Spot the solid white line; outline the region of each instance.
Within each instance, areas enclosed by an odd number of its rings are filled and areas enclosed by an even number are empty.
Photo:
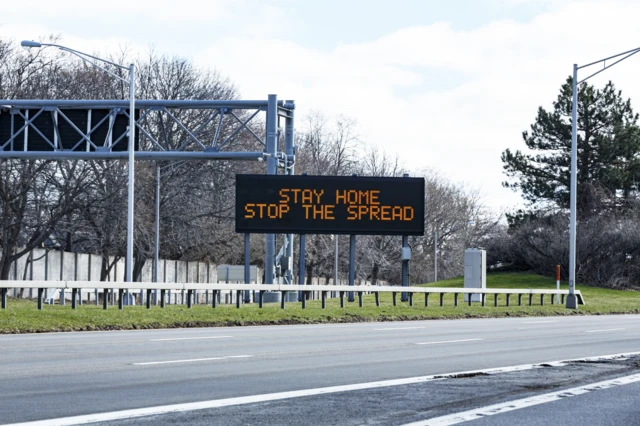
[[[374,331],[387,331],[404,330],[423,329],[427,328],[425,327],[398,327],[396,328],[384,328],[374,329]]]
[[[480,338],[475,338],[473,339],[467,339],[455,340],[443,341],[427,342],[415,343],[418,345],[428,345],[437,344],[456,343],[463,342],[478,341],[485,340]]]
[[[524,321],[526,322],[522,322],[522,324],[534,324],[551,323],[555,323],[558,321]]]
[[[197,337],[177,338],[168,338],[154,339],[150,339],[150,341],[171,341],[190,340],[211,339],[226,338],[230,338],[234,336],[208,336],[206,337]]]
[[[606,332],[612,331],[615,331],[626,330],[623,328],[619,328],[615,329],[605,329],[595,330],[583,331],[586,333]]]
[[[76,416],[12,424],[3,426],[49,426],[53,424],[60,426],[66,426],[127,419],[163,414],[233,406],[261,402],[273,401],[300,397],[367,389],[428,382],[472,374],[486,374],[490,375],[541,368],[545,366],[560,366],[569,362],[620,359],[640,354],[640,352],[632,352],[570,360],[555,361],[538,364],[528,364],[505,367],[417,377],[320,388],[223,399],[191,403],[169,405]]]
[[[240,358],[247,358],[254,357],[251,355],[237,355],[233,356],[216,357],[196,359],[178,360],[163,361],[151,362],[133,363],[133,365],[140,365],[138,366],[149,365],[167,364],[176,363],[182,363],[197,362],[217,360],[231,359]]]
[[[446,426],[474,420],[485,417],[508,412],[516,410],[585,394],[593,391],[611,388],[616,386],[620,386],[640,381],[640,373],[628,376],[573,388],[506,402],[492,405],[462,412],[407,424],[403,426]]]

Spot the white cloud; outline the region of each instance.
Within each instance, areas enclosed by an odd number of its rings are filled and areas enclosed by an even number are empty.
[[[2,15],[7,16],[23,16],[25,20],[38,21],[44,19],[51,21],[63,19],[83,20],[87,19],[99,23],[105,20],[140,18],[162,22],[175,21],[205,21],[209,22],[227,18],[232,15],[232,7],[240,2],[232,0],[181,0],[177,8],[174,0],[110,0],[106,2],[92,2],[84,0],[67,0],[55,2],[48,0],[30,0],[27,8],[23,2],[4,2],[2,6]],[[4,21],[0,16],[0,22]]]
[[[449,22],[406,28],[372,41],[356,44],[340,44],[328,52],[306,48],[294,41],[240,37],[227,39],[208,46],[196,58],[200,64],[214,65],[223,70],[236,82],[245,96],[264,98],[267,93],[275,93],[284,98],[295,98],[299,113],[319,109],[327,113],[343,113],[357,118],[366,140],[400,153],[408,165],[414,168],[429,166],[442,170],[452,179],[480,187],[495,208],[510,207],[520,202],[520,197],[499,186],[504,179],[500,154],[506,148],[524,148],[520,134],[533,122],[538,105],[549,107],[576,60],[583,63],[640,45],[640,30],[635,23],[640,11],[640,3],[604,2],[556,3],[556,8],[525,23],[508,20],[496,21],[469,31],[454,30]],[[630,61],[592,82],[599,86],[612,78],[627,96],[640,100],[640,85],[635,78],[639,64]],[[449,73],[456,73],[458,82],[454,87],[440,88],[434,78],[444,78]]]
[[[315,49],[298,40],[288,38],[289,8],[296,7],[294,2],[263,2],[220,0],[205,2],[185,0],[179,3],[114,1],[104,4],[70,1],[53,3],[34,0],[25,12],[17,2],[6,3],[0,16],[0,36],[20,39],[61,33],[65,45],[89,52],[112,52],[115,46],[129,46],[134,52],[146,50],[152,42],[160,52],[193,57],[199,65],[218,69],[235,83],[245,98],[265,98],[270,92],[297,102],[299,126],[305,113],[319,109],[327,115],[342,113],[357,119],[364,140],[400,154],[408,166],[416,169],[426,166],[437,168],[454,180],[482,188],[492,208],[510,207],[520,202],[520,196],[500,187],[503,176],[500,155],[505,148],[523,148],[521,133],[531,125],[539,105],[550,106],[575,62],[583,63],[640,46],[640,29],[635,22],[640,13],[640,4],[632,1],[585,1],[509,0],[517,4],[542,4],[546,11],[527,22],[506,19],[459,31],[454,20],[404,28],[362,43],[337,43],[331,48]],[[589,81],[599,87],[611,78],[640,108],[640,84],[636,78],[640,62],[640,54]],[[366,25],[366,8],[362,20],[353,25]]]

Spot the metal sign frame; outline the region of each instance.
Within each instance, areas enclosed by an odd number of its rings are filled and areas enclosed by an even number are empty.
[[[276,95],[269,95],[267,100],[135,100],[136,115],[135,126],[140,142],[134,156],[134,160],[266,160],[266,173],[276,175],[279,167],[284,169],[285,174],[293,175],[295,159],[293,138],[295,102],[289,100],[279,101]],[[106,116],[115,121],[119,114],[129,118],[129,100],[0,100],[0,114],[11,114],[20,116],[25,120],[19,129],[13,128],[6,140],[0,140],[0,159],[85,160],[112,159],[128,160],[129,156],[127,150],[120,151],[114,148],[128,132],[118,136],[117,140],[92,140],[94,125],[84,129],[78,128],[64,112],[71,109],[86,110],[107,110]],[[234,151],[229,149],[230,143],[241,132],[248,132],[264,149],[260,151]],[[269,233],[266,238],[265,257],[265,283],[273,283],[275,256],[275,236]],[[28,139],[28,132],[35,132],[48,143],[46,151],[29,151],[27,142],[22,144],[22,149],[15,149],[21,145],[14,142],[18,136]],[[85,143],[85,150],[63,148],[70,145],[60,143],[61,125],[73,128],[80,143]],[[202,119],[192,129],[179,118],[180,110],[203,110]],[[258,135],[247,125],[265,112],[265,137]],[[166,131],[168,123],[182,130],[183,138],[178,141],[170,141]],[[51,114],[51,129],[40,129],[35,119],[43,114]],[[292,235],[286,235],[284,251],[293,256]],[[221,131],[225,120],[235,123],[231,133],[223,135]],[[279,144],[281,117],[285,122],[284,147]],[[236,110],[248,111],[247,115],[237,114]],[[54,134],[53,140],[48,139],[47,134]],[[129,194],[134,189],[129,184]],[[150,122],[155,116],[156,124]]]

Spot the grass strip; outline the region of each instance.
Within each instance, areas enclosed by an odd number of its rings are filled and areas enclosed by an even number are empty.
[[[320,300],[307,301],[307,309],[302,309],[300,303],[288,303],[283,311],[278,304],[266,304],[262,310],[255,304],[242,305],[239,310],[233,305],[219,305],[214,310],[211,306],[197,305],[190,309],[183,305],[168,305],[163,309],[154,305],[149,311],[143,306],[128,306],[120,312],[115,305],[105,311],[99,306],[85,304],[72,311],[71,305],[45,305],[42,311],[38,311],[36,301],[21,299],[9,299],[7,310],[0,310],[0,334],[13,333],[141,329],[296,324],[416,320],[567,315],[640,313],[640,292],[616,290],[579,286],[587,304],[576,310],[568,310],[562,305],[551,305],[549,296],[545,296],[545,304],[541,307],[539,295],[533,298],[533,306],[528,306],[528,296],[523,297],[523,306],[517,306],[517,296],[511,295],[511,306],[506,308],[506,295],[499,295],[499,307],[493,307],[493,295],[488,296],[485,308],[478,303],[468,306],[459,294],[459,305],[454,307],[454,296],[450,294],[444,296],[444,307],[439,307],[439,294],[430,294],[428,308],[424,303],[424,295],[415,295],[413,306],[400,302],[400,293],[397,297],[398,305],[393,307],[391,294],[380,294],[381,307],[376,307],[374,295],[364,295],[364,306],[360,308],[357,301],[351,303],[345,302],[345,309],[340,308],[339,299],[327,299],[327,309],[322,310]],[[555,280],[531,274],[498,273],[487,275],[487,288],[555,289]],[[461,277],[426,285],[437,287],[463,288],[463,281]]]

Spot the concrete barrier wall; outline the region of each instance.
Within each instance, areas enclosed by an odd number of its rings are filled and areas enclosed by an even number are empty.
[[[55,281],[59,280],[78,281],[100,280],[102,261],[102,256],[82,253],[72,253],[49,249],[35,249],[13,263],[10,273],[10,279],[19,280],[42,280]],[[159,259],[158,268],[158,282],[175,282],[212,283],[216,282],[216,265],[203,262],[191,262]],[[120,259],[112,268],[108,276],[108,281],[124,281],[125,275],[125,259]],[[153,261],[148,259],[143,266],[139,282],[153,282]],[[32,298],[36,297],[35,289],[27,289],[22,292],[22,297]],[[20,289],[11,289],[8,296],[17,297],[21,295]],[[87,295],[87,300],[95,300],[95,296]],[[66,298],[70,299],[70,294],[65,294]],[[110,257],[109,261],[113,262],[114,257]]]
[[[82,253],[72,253],[49,249],[34,249],[27,255],[23,256],[13,263],[9,276],[15,280],[42,280],[55,281],[59,280],[74,281],[95,281],[100,279],[100,275],[102,260],[102,256]],[[216,283],[224,277],[218,277],[218,269],[217,265],[204,262],[191,262],[159,259],[158,281],[173,283]],[[119,259],[109,272],[108,281],[125,281],[125,259]],[[139,282],[153,282],[153,261],[149,259],[143,266]],[[21,292],[20,289],[10,289],[9,296],[35,298],[36,294],[34,289],[27,289]],[[327,279],[323,277],[313,277],[312,284],[318,285],[334,285],[333,279]],[[182,295],[172,294],[171,303],[180,303]],[[261,284],[263,271],[258,268],[257,277],[257,283]],[[95,300],[95,293],[85,295],[87,301]],[[339,279],[337,285],[347,285],[349,280]],[[356,280],[356,284],[367,285],[372,284],[364,280]],[[65,298],[70,299],[70,292],[65,292]],[[380,281],[380,286],[387,283]],[[199,293],[198,300],[203,297]],[[294,283],[299,281],[294,277]],[[110,262],[115,258],[111,257]]]

